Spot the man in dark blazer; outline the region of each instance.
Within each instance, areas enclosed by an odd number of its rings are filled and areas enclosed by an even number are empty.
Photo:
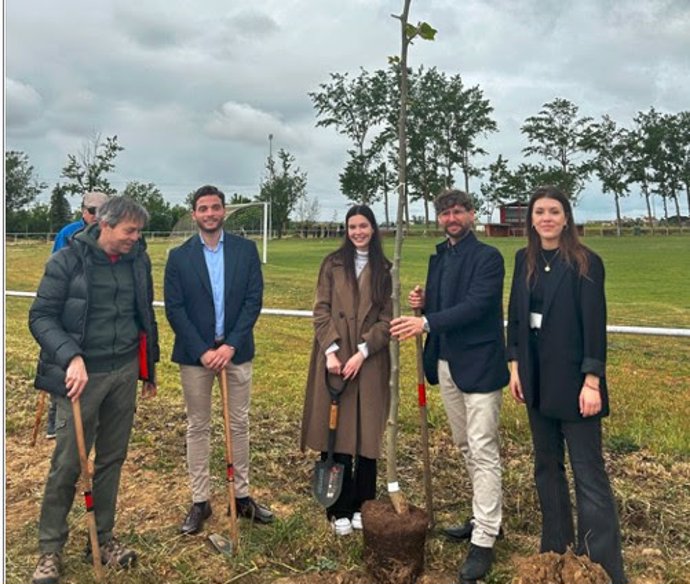
[[[460,190],[448,190],[439,195],[435,203],[438,221],[448,239],[437,246],[437,253],[430,258],[425,291],[418,286],[409,295],[410,307],[424,311],[421,317],[400,317],[391,323],[391,334],[402,340],[427,332],[424,354],[424,370],[429,383],[440,385],[441,394],[451,427],[454,441],[463,453],[473,489],[473,516],[467,523],[447,528],[444,533],[453,540],[470,539],[469,552],[460,570],[460,580],[476,580],[487,573],[493,563],[493,545],[501,530],[502,508],[501,468],[498,429],[503,388],[510,378],[505,362],[502,303],[504,264],[502,256],[496,249],[477,240],[472,230],[474,209],[471,197]]]
[[[204,520],[211,516],[209,463],[211,418],[211,394],[214,379],[223,368],[227,370],[237,505],[238,515],[263,523],[273,522],[273,514],[249,496],[249,409],[254,349],[253,328],[261,311],[263,286],[259,257],[255,243],[224,231],[225,195],[214,186],[205,185],[193,194],[192,216],[200,231],[171,252],[166,265],[164,285],[166,315],[175,334],[172,360],[180,365],[181,379],[187,414],[187,463],[192,493],[192,505],[181,527],[182,534],[194,534],[201,530]]]

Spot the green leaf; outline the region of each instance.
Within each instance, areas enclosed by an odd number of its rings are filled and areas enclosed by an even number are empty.
[[[426,22],[420,22],[417,27],[418,34],[424,39],[433,41],[437,32],[437,29],[435,29],[430,25]]]
[[[413,39],[418,33],[418,29],[414,25],[407,23],[406,22],[405,29],[405,34],[408,39]]]
[[[388,63],[391,65],[398,65],[400,62],[400,58],[398,55],[388,56]]]

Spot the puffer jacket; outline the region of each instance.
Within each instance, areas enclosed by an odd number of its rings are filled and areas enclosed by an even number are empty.
[[[65,376],[68,365],[75,356],[84,354],[82,346],[88,320],[90,288],[90,267],[93,262],[93,253],[100,253],[82,238],[98,239],[99,225],[92,225],[70,241],[69,245],[51,256],[48,261],[34,301],[29,312],[29,329],[41,348],[34,385],[38,389],[62,396],[66,395]],[[136,309],[138,320],[145,338],[146,375],[139,375],[142,380],[155,383],[155,364],[159,359],[159,349],[157,324],[153,308],[153,286],[150,261],[144,240],[140,239],[129,254],[133,254],[133,269]]]

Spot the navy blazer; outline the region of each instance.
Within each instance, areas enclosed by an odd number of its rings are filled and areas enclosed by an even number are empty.
[[[497,390],[507,385],[509,374],[505,361],[505,353],[502,300],[505,269],[502,255],[493,247],[479,241],[471,231],[458,245],[457,252],[449,257],[449,267],[445,272],[441,282],[441,266],[443,255],[448,252],[448,242],[437,245],[437,254],[430,256],[425,295],[425,306],[424,313],[429,323],[430,332],[426,340],[424,352],[424,370],[429,383],[438,385],[438,364],[441,333],[445,333],[451,356],[448,361],[451,375],[456,385],[464,392],[488,392]],[[440,287],[444,286],[444,294],[452,299],[450,308],[442,310],[440,304]]]
[[[606,305],[604,287],[604,266],[600,257],[587,248],[589,267],[586,277],[580,277],[577,268],[560,261],[554,262],[549,276],[553,281],[545,286],[542,313],[542,323],[537,342],[540,371],[534,371],[529,322],[530,292],[526,280],[526,249],[517,251],[509,305],[508,335],[508,359],[518,361],[518,371],[526,404],[546,416],[568,421],[584,420],[579,411],[579,396],[586,372],[599,376],[602,407],[600,413],[585,419],[599,418],[609,414],[609,405],[605,369],[607,344],[606,335]]]
[[[165,271],[164,290],[166,316],[175,334],[172,361],[180,364],[191,365],[201,365],[200,357],[215,345],[215,314],[210,280],[199,235],[194,235],[180,246],[170,251]],[[225,301],[225,343],[235,348],[233,364],[239,364],[252,360],[255,352],[253,329],[262,308],[263,281],[259,256],[254,242],[225,232],[224,237]]]

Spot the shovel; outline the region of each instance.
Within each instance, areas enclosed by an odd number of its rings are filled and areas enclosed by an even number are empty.
[[[326,385],[331,398],[329,420],[329,429],[327,449],[327,457],[325,461],[317,461],[314,468],[313,491],[316,500],[324,507],[329,507],[336,502],[341,493],[344,475],[344,464],[334,462],[334,452],[338,420],[338,412],[340,397],[348,382],[344,382],[340,388],[333,387],[330,382],[330,376],[326,370]]]
[[[42,417],[45,407],[46,396],[46,392],[41,390],[38,397],[35,417],[31,440],[30,441],[30,446],[33,447],[35,446],[41,422]]]
[[[219,380],[223,410],[226,463],[226,477],[227,481],[231,539],[229,540],[222,535],[213,533],[208,538],[213,547],[222,554],[230,556],[239,549],[239,539],[235,493],[234,470],[232,447],[232,436],[230,422],[230,414],[228,400],[227,372],[224,367],[219,374]]]
[[[73,416],[75,432],[80,463],[81,473],[80,479],[83,492],[86,511],[86,519],[90,541],[95,578],[97,582],[103,581],[103,571],[101,559],[100,546],[98,540],[97,530],[92,491],[92,479],[93,473],[89,467],[88,454],[86,448],[80,402],[78,399],[72,403]]]
[[[426,510],[429,520],[429,527],[433,528],[435,524],[431,478],[430,457],[426,392],[423,362],[423,353],[422,338],[419,334],[416,338],[416,363],[419,411],[420,417],[420,425],[422,449]],[[420,316],[421,312],[419,309],[415,309],[415,315]]]

